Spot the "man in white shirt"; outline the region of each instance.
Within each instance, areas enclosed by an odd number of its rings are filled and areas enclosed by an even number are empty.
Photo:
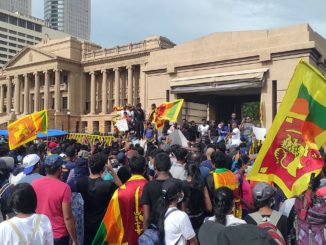
[[[230,149],[230,148],[239,147],[239,146],[241,142],[240,137],[241,137],[240,135],[240,131],[236,122],[233,122],[232,125],[232,132],[230,133],[231,137],[231,143],[228,144],[227,148]]]
[[[208,126],[207,121],[206,119],[202,119],[202,124],[198,126],[198,132],[200,133],[201,141],[203,141],[205,144],[205,139],[209,139],[208,138],[209,124]]]
[[[173,178],[179,179],[182,180],[186,180],[187,176],[185,169],[186,159],[188,152],[186,149],[182,148],[179,148],[174,151],[174,154],[176,158],[176,163],[173,163],[171,168],[170,171],[171,174]]]

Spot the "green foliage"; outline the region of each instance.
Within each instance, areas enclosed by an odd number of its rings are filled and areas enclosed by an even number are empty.
[[[259,122],[260,118],[260,102],[247,102],[249,103],[244,103],[242,106],[242,116],[244,117],[248,116],[252,118],[254,122]]]

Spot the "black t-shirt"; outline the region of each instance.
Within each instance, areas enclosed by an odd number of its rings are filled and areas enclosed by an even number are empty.
[[[85,236],[84,238],[85,244],[91,244],[93,239],[94,238],[104,216],[110,200],[114,192],[118,187],[111,181],[105,181],[101,178],[94,179],[86,178],[82,178],[77,181],[77,189],[81,194],[83,198],[84,202],[84,218]]]
[[[193,184],[189,182],[186,180],[182,181],[184,196],[183,202],[185,202],[187,207],[186,211],[188,215],[196,215],[200,214],[204,212],[205,205],[204,198],[204,194],[203,190],[204,188],[203,184],[201,189],[194,188]]]
[[[158,200],[161,196],[162,191],[162,187],[165,180],[159,180],[155,179],[155,180],[149,182],[144,186],[141,199],[141,203],[144,205],[149,205],[151,209],[151,211]]]
[[[219,136],[218,127],[216,126],[211,126],[209,127],[210,133],[210,135],[214,137],[215,137]]]
[[[283,215],[282,215],[277,224],[276,225],[278,229],[282,234],[283,237],[286,241],[288,234],[288,230],[287,217]],[[249,215],[247,215],[245,219],[248,225],[249,224],[257,225],[257,222]],[[270,215],[262,215],[262,217],[270,217]]]

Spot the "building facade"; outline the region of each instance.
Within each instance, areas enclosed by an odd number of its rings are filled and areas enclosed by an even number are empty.
[[[25,15],[31,15],[32,5],[32,0],[1,0],[0,3],[0,9],[6,10],[12,12],[18,12]]]
[[[204,118],[224,120],[234,111],[241,115],[241,104],[252,101],[264,100],[264,126],[269,128],[279,105],[283,98],[296,65],[302,59],[317,67],[322,73],[326,74],[326,40],[305,24],[282,29],[254,31],[215,33],[177,46],[165,37],[151,37],[139,42],[107,49],[94,44],[71,37],[58,40],[45,40],[34,47],[26,47],[5,65],[0,77],[0,125],[4,126],[10,121],[43,108],[49,110],[49,127],[59,128],[73,132],[97,132],[106,133],[112,131],[114,114],[113,107],[141,102],[145,111],[153,103],[157,104],[182,97],[185,101],[181,116],[199,122]]]
[[[16,13],[12,13],[8,11],[0,10],[0,68],[17,53],[21,50],[26,46],[32,46],[40,42],[46,35],[49,38],[54,39],[61,38],[69,36],[69,35],[60,31],[53,30],[47,26],[45,22],[36,18]]]
[[[49,23],[51,28],[67,33],[75,37],[81,38],[85,40],[90,40],[91,28],[91,0],[46,0],[44,2],[44,19]]]

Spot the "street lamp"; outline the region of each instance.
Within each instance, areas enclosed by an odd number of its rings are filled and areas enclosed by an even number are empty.
[[[68,119],[68,133],[70,133],[70,120],[71,112],[69,111],[67,111]]]

